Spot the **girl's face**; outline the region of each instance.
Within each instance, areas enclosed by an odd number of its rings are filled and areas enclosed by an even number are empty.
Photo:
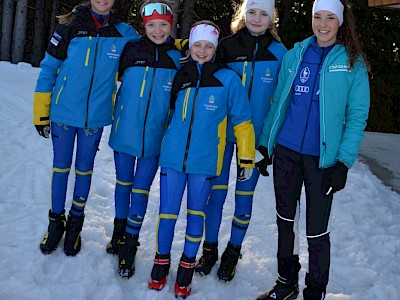
[[[110,13],[111,9],[114,4],[115,1],[113,0],[91,0],[91,9],[96,13],[100,15],[105,15]]]
[[[335,43],[337,39],[337,35],[339,27],[339,21],[336,15],[331,12],[327,11],[319,11],[314,14],[312,21],[312,26],[313,32],[317,38],[317,44],[321,47],[326,47],[331,45]]]
[[[161,44],[165,42],[169,36],[171,31],[171,25],[168,21],[161,19],[153,19],[155,20],[148,21],[145,25],[145,31],[147,36],[150,40],[156,44]]]
[[[201,40],[194,43],[193,44],[190,49],[190,54],[192,59],[200,64],[203,64],[207,62],[211,61],[215,53],[215,48],[213,44],[211,42],[203,40]]]
[[[271,18],[270,17],[264,10],[258,9],[251,9],[246,12],[245,17],[245,22],[246,26],[250,33],[254,36],[258,36],[264,34],[269,27],[271,22]]]

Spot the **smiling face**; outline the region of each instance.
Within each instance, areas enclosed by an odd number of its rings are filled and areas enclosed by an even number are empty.
[[[191,58],[195,61],[197,61],[199,64],[203,64],[212,60],[216,50],[214,46],[211,42],[203,40],[199,40],[201,41],[197,41],[191,46],[190,51]]]
[[[114,4],[115,1],[113,0],[91,0],[91,9],[96,13],[100,15],[105,15],[110,13],[111,9]]]
[[[337,35],[340,23],[336,15],[331,12],[322,10],[315,13],[312,20],[312,28],[314,33],[317,38],[317,42],[320,47],[326,47],[331,45],[335,43],[337,39]]]
[[[245,22],[246,26],[250,33],[254,36],[258,36],[264,34],[269,27],[271,20],[270,16],[263,10],[256,8],[254,9],[250,9],[246,12],[245,17]]]
[[[161,44],[165,42],[169,36],[169,35],[171,31],[171,24],[165,20],[161,19],[153,19],[155,20],[148,21],[145,25],[145,29],[147,37],[153,42],[157,44]]]

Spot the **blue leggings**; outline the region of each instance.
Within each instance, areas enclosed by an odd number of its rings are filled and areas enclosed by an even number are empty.
[[[205,216],[204,211],[211,188],[211,180],[205,175],[183,173],[170,168],[161,168],[160,181],[160,193],[161,197],[159,213],[159,217],[156,234],[157,236],[157,245],[156,251],[160,254],[170,254],[172,242],[174,236],[174,232],[176,221],[178,217],[184,191],[187,183],[187,220],[185,242],[183,253],[189,258],[195,257],[197,253],[203,234],[203,229]]]
[[[103,128],[79,128],[51,122],[51,131],[54,157],[53,158],[53,164],[51,190],[51,211],[58,214],[63,213],[65,206],[68,178],[72,163],[75,140],[77,144],[75,163],[75,182],[72,205],[70,212],[72,215],[79,216],[83,215],[90,188],[93,169],[94,161],[98,148],[103,130]]]
[[[142,158],[137,158],[126,153],[118,152],[114,151],[114,157],[116,172],[115,205],[115,212],[116,218],[123,219],[127,219],[127,224],[126,231],[131,234],[138,235],[140,231],[143,222],[147,207],[150,188],[158,168],[156,157]]]
[[[228,188],[229,175],[231,163],[235,146],[235,143],[227,141],[225,150],[222,170],[220,175],[212,180],[212,190],[210,194],[210,198],[206,206],[205,239],[208,242],[217,242],[222,216],[223,206],[227,196]],[[241,246],[249,225],[252,213],[253,195],[259,176],[258,169],[254,168],[252,176],[248,181],[236,181],[235,202],[235,210],[232,222],[231,234],[230,239],[230,243],[234,245]]]

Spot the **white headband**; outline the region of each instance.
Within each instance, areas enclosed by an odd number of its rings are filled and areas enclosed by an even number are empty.
[[[190,32],[189,41],[189,49],[196,42],[202,40],[208,41],[212,43],[213,44],[215,48],[217,48],[218,42],[219,33],[217,29],[213,26],[208,24],[200,24],[198,25],[193,27]]]
[[[314,15],[316,12],[324,10],[327,11],[334,13],[337,17],[339,21],[339,22],[341,26],[343,22],[343,15],[344,7],[340,0],[316,0],[313,5],[312,14]]]
[[[263,10],[269,15],[271,20],[272,20],[274,11],[275,1],[273,0],[247,0],[245,9],[245,13],[247,13],[248,10],[253,9],[259,9]]]

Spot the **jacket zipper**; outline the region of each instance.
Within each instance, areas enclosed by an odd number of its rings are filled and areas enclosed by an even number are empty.
[[[199,89],[202,75],[202,74],[201,70],[199,73],[199,77],[197,83],[192,109],[191,118],[188,135],[185,151],[184,159],[183,163],[183,167],[182,169],[185,174],[186,171],[188,154],[190,143],[192,132],[193,127],[196,104],[198,96]]]
[[[253,53],[252,62],[252,67],[251,72],[249,85],[248,94],[249,102],[250,100],[254,76],[255,63],[257,52],[258,54],[258,39],[257,39]]]
[[[97,29],[96,41],[95,46],[94,60],[93,65],[92,72],[89,89],[87,99],[86,116],[84,129],[88,127],[88,123],[89,105],[89,101],[91,93],[92,87],[93,87],[94,75],[96,66],[97,58],[98,47],[99,35],[99,30]]]
[[[155,57],[156,57],[154,64],[154,68],[152,76],[150,88],[148,98],[145,116],[144,121],[143,131],[142,140],[142,145],[143,145],[142,149],[142,153],[141,157],[144,157],[145,147],[145,131],[148,115],[150,104],[152,93],[152,91],[154,83],[155,75],[157,67],[157,63],[159,58],[159,54],[158,45],[156,48],[156,53]]]

